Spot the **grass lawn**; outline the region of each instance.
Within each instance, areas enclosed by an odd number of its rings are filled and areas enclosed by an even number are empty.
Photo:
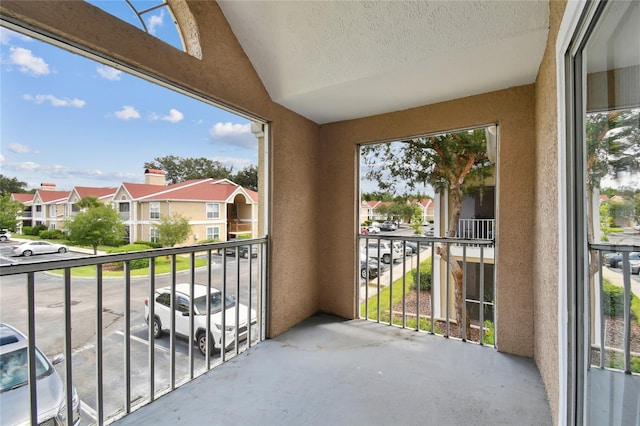
[[[96,266],[84,266],[80,267],[72,268],[71,273],[73,277],[96,277]],[[155,273],[158,274],[169,273],[171,269],[170,259],[168,259],[164,256],[155,257]],[[186,257],[176,256],[176,270],[179,271],[189,269],[190,265],[190,258]],[[120,277],[124,275],[122,269],[112,270],[103,269],[103,277]],[[136,269],[131,270],[131,276],[149,276],[149,267],[144,268]],[[195,267],[205,266],[207,263],[207,259],[195,259]],[[63,275],[63,270],[59,269],[50,271],[55,274]]]

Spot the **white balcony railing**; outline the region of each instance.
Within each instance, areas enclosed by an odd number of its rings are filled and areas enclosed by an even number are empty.
[[[470,239],[493,240],[495,235],[495,219],[459,219],[457,237],[459,238]]]
[[[73,257],[73,253],[60,254],[63,260],[38,262],[35,257],[0,266],[0,286],[4,298],[12,291],[27,307],[2,305],[1,320],[19,327],[28,339],[28,398],[17,404],[30,410],[31,424],[38,425],[38,381],[36,375],[36,346],[51,357],[59,350],[56,346],[63,342],[64,363],[59,372],[65,381],[66,414],[58,413],[55,422],[73,419],[74,388],[82,404],[81,424],[107,424],[125,415],[188,382],[230,359],[264,339],[266,335],[266,238],[106,255]],[[189,335],[195,336],[194,303],[192,298],[188,306],[180,305],[176,289],[177,282],[195,283],[197,281],[210,291],[215,288],[221,292],[221,301],[231,297],[236,300],[225,316],[220,314],[221,325],[208,320],[202,335],[213,336],[213,326],[224,330],[214,352],[209,337],[204,342],[208,356],[201,355],[187,339],[184,345],[177,343],[176,323],[188,323]],[[155,318],[154,303],[145,303],[156,300],[156,290],[163,286],[170,287],[172,320],[161,328],[168,329],[168,339],[154,337],[154,327],[145,325],[147,308],[149,318]],[[257,256],[244,259],[239,255],[241,246],[258,247]],[[170,272],[162,274],[156,273],[156,259],[168,260]],[[131,265],[140,260],[148,260],[148,269],[140,276]],[[91,277],[74,275],[74,268],[96,267]],[[245,329],[239,315],[246,306],[249,326]],[[123,267],[117,277],[106,277],[119,262]],[[187,270],[178,271],[178,263],[188,263]],[[256,322],[251,326],[251,312],[256,313]]]

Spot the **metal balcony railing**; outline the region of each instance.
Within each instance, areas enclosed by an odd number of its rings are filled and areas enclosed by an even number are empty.
[[[495,219],[459,219],[457,237],[467,239],[473,239],[490,240],[494,239]]]
[[[358,292],[360,304],[360,318],[444,336],[460,338],[464,341],[474,341],[484,345],[495,345],[495,291],[493,267],[494,253],[492,240],[421,237],[386,237],[359,235],[360,259],[375,259],[372,268],[379,268],[375,273],[362,272]],[[400,246],[400,250],[392,251],[389,263],[385,264],[386,248],[381,246],[386,240]],[[456,316],[456,293],[460,295],[460,313]],[[454,274],[452,268],[460,267],[461,275]],[[360,268],[366,267],[360,260]],[[461,281],[457,282],[455,276],[459,276]]]
[[[203,374],[215,366],[229,360],[266,337],[267,239],[263,238],[175,248],[167,248],[120,254],[89,256],[53,261],[18,262],[0,267],[0,290],[23,288],[26,301],[26,321],[21,319],[19,310],[3,309],[1,322],[26,322],[22,330],[28,339],[28,367],[29,405],[32,426],[38,424],[38,408],[36,367],[36,345],[45,353],[52,354],[39,342],[64,341],[64,365],[59,372],[65,381],[66,405],[66,419],[73,419],[73,389],[77,389],[84,413],[92,413],[81,418],[81,424],[108,424]],[[194,337],[194,301],[190,299],[189,306],[177,305],[176,285],[179,280],[193,284],[197,281],[205,286],[208,294],[215,288],[221,292],[221,300],[236,297],[226,315],[221,315],[221,341],[214,353],[210,347],[214,324],[210,315],[206,316],[206,357],[194,350],[194,344],[177,345],[176,321],[188,321],[189,335]],[[147,327],[140,313],[142,301],[132,298],[132,289],[144,297],[149,311],[148,318],[155,318],[156,289],[165,285],[171,289],[171,323],[162,327],[169,329],[169,348],[164,347],[154,336],[153,320]],[[115,309],[105,304],[106,293],[118,301],[118,320],[107,323],[102,318]],[[62,309],[62,328],[56,328],[55,323],[46,319],[52,308]],[[166,274],[156,274],[156,259],[168,260],[171,270]],[[73,268],[96,267],[91,277],[78,277]],[[132,266],[141,260],[150,262],[143,275],[136,275]],[[255,257],[241,258],[240,249],[247,246],[258,249]],[[116,264],[122,264],[122,272],[119,277],[105,277]],[[91,337],[89,342],[75,342],[82,328]],[[53,297],[51,282],[58,280],[60,298]],[[247,325],[246,330],[240,320],[241,309],[247,309]],[[89,288],[96,299],[77,299]],[[178,263],[186,259],[188,266],[185,271],[178,271]],[[35,301],[46,297],[45,309]],[[211,303],[207,303],[206,313],[211,313]],[[256,322],[252,324],[252,311],[256,313]],[[86,321],[88,316],[94,317],[94,324]],[[141,342],[149,349],[141,349]],[[75,306],[84,306],[80,311]]]
[[[590,244],[591,256],[591,266],[587,283],[589,287],[585,293],[591,310],[583,315],[588,319],[587,324],[590,341],[589,366],[616,371],[622,371],[627,374],[640,374],[640,341],[632,333],[632,322],[637,321],[632,309],[632,302],[638,303],[638,295],[633,292],[634,286],[637,294],[640,284],[632,278],[632,273],[640,271],[640,260],[630,260],[631,253],[640,252],[640,246],[630,245]]]

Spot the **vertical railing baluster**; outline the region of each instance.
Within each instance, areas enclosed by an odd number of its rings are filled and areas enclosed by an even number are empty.
[[[479,322],[480,329],[479,334],[479,341],[480,345],[484,345],[484,309],[485,305],[484,296],[484,245],[480,245],[480,261],[479,294],[480,303]]]
[[[467,281],[466,283],[467,277],[466,269],[467,263],[467,254],[466,256],[467,245],[463,243],[463,255],[462,278],[462,296],[461,294],[462,302],[461,311],[462,317],[462,324],[459,324],[459,329],[460,335],[463,341],[467,340],[466,326],[467,322],[467,296],[466,298],[467,292]]]
[[[190,253],[190,262],[189,301],[189,336],[194,336],[194,324],[195,306],[194,302],[195,294],[195,252]],[[189,369],[189,375],[190,379],[194,379],[194,345],[189,343],[188,347]]]
[[[176,382],[175,370],[176,354],[176,333],[175,333],[176,317],[176,261],[175,255],[171,255],[170,284],[170,359],[170,389],[172,392],[175,388]],[[188,341],[191,345],[193,344],[192,337],[190,336]]]
[[[430,330],[431,334],[435,334],[435,312],[434,287],[434,283],[433,279],[435,270],[435,241],[430,241],[431,259],[431,280],[430,303]]]
[[[148,358],[149,356],[149,398],[152,403],[155,399],[155,336],[154,332],[155,312],[155,258],[151,257],[149,260],[149,279],[148,308],[149,312],[148,325],[148,336],[150,344]]]
[[[445,297],[446,301],[446,337],[448,338],[450,335],[450,269],[449,256],[451,255],[450,250],[450,242],[445,242],[446,248],[446,282],[445,289],[446,293]]]
[[[124,288],[124,354],[125,358],[124,363],[125,397],[125,413],[130,413],[131,409],[131,350],[130,327],[130,306],[131,302],[130,295],[131,278],[130,273],[130,261],[124,261],[124,273],[125,277]]]
[[[247,317],[247,346],[249,349],[252,345],[251,343],[252,335],[252,292],[253,264],[253,250],[254,246],[252,243],[249,247],[248,258],[248,266],[249,270],[248,279],[248,294]]]
[[[96,267],[96,408],[97,424],[101,426],[104,422],[104,402],[103,363],[103,305],[102,301],[103,295],[103,264],[98,264]]]
[[[226,252],[226,248],[223,252],[223,267],[221,309],[221,342],[220,346],[221,362],[225,363],[226,357],[226,300],[227,278],[227,269]]]
[[[239,245],[236,249],[236,289],[235,287],[236,293],[235,323],[235,355],[239,354],[239,341],[240,327],[239,329],[240,321],[239,317],[240,293],[240,248]]]
[[[211,300],[212,278],[212,269],[213,265],[212,258],[212,251],[209,249],[207,257],[207,274],[206,307],[206,321],[205,330],[206,334],[205,341],[206,346],[205,351],[205,357],[206,369],[207,371],[211,369],[211,358],[213,354],[210,353],[211,344],[210,340],[211,332]]]
[[[376,296],[377,304],[377,316],[376,320],[379,324],[381,321],[381,295],[380,297],[381,289],[381,274],[378,274],[377,285],[377,292]],[[377,253],[378,267],[380,268],[382,264],[382,260],[380,246],[380,238],[376,238],[378,250],[377,248]]]
[[[73,396],[72,356],[71,314],[71,268],[64,268],[64,299],[65,345],[64,352],[65,356],[66,392],[66,408],[67,424],[73,424],[73,406],[72,402]]]
[[[367,272],[367,276],[365,279],[365,297],[364,301],[365,311],[365,319],[369,320],[369,259],[369,247],[368,243],[369,239],[365,237],[365,267]],[[377,272],[376,277],[379,283],[380,276],[382,272],[381,270],[381,266],[378,262],[377,267]],[[360,253],[357,254],[360,256]]]
[[[598,311],[600,320],[600,351],[599,349],[600,354],[599,367],[604,369],[605,357],[605,330],[604,323],[605,325],[603,302],[604,298],[603,279],[603,255],[602,251],[599,251],[599,277],[598,281],[599,287],[599,298],[600,302],[598,307]],[[589,350],[589,355],[591,352]],[[590,366],[590,359],[589,364]]]
[[[28,343],[27,351],[28,355],[29,394],[29,399],[31,419],[31,426],[38,426],[37,412],[38,414],[37,403],[37,381],[36,352],[35,311],[35,273],[31,272],[27,274],[28,331],[27,337]]]
[[[403,259],[402,257],[403,265],[402,288],[402,327],[406,329],[406,246],[406,240],[403,240],[402,244],[403,250]]]
[[[421,277],[420,273],[421,265],[421,250],[420,241],[417,241],[417,247],[416,258],[417,264],[416,279],[414,283],[416,294],[416,330],[419,331],[420,329],[420,305],[421,283]]]
[[[631,350],[630,346],[631,334],[630,301],[631,303],[631,273],[629,261],[629,252],[624,251],[622,254],[624,291],[624,350],[625,374],[631,374],[631,355],[630,357]]]

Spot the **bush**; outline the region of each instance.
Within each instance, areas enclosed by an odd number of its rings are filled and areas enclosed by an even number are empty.
[[[24,226],[22,229],[22,234],[25,235],[33,235],[33,227],[29,226]]]
[[[122,253],[139,251],[148,250],[152,248],[148,245],[144,244],[130,244],[115,248],[108,251],[108,253]],[[138,259],[130,261],[129,264],[131,269],[141,269],[145,268],[149,266],[149,258],[143,259]],[[114,265],[119,268],[123,268],[123,262],[113,262]]]
[[[605,279],[603,282],[603,299],[602,303],[603,307],[603,314],[612,317],[620,317],[624,316],[624,288],[611,284],[611,282]]]
[[[145,241],[137,241],[132,245],[144,245],[148,247],[149,248],[162,248],[162,246],[159,242]]]
[[[485,327],[483,340],[484,344],[491,345],[495,345],[495,330],[494,323],[488,320],[484,320],[484,327]]]
[[[430,291],[432,286],[431,258],[429,258],[422,262],[421,261],[420,270],[420,291]],[[412,276],[413,280],[412,289],[415,289],[418,279],[416,270],[412,270]]]
[[[65,235],[61,230],[57,229],[52,229],[54,230],[45,230],[40,232],[39,235],[41,238],[49,240],[64,239]]]
[[[212,238],[214,239],[209,239],[203,240],[198,242],[198,244],[202,245],[207,244],[220,242],[220,239],[216,238]]]
[[[48,230],[46,229],[48,228],[44,225],[37,225],[33,227],[24,226],[23,229],[22,233],[25,235],[35,236],[39,236],[40,232]]]

